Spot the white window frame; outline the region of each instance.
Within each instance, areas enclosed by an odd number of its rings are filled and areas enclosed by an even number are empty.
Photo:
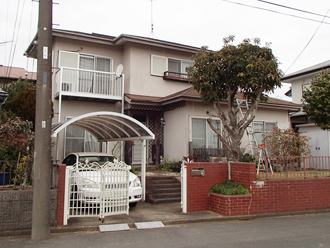
[[[67,140],[67,127],[65,127],[64,138],[64,156],[66,156],[70,153],[67,153],[67,146],[66,148]],[[80,140],[83,140],[83,147],[84,145],[83,149],[85,150],[86,149],[85,144],[86,146],[86,133],[89,131],[87,131],[82,128],[81,128],[83,131],[83,136],[85,137],[79,137]],[[76,117],[72,116],[67,116],[66,115],[65,120],[69,120]],[[72,138],[78,139],[78,137],[74,138],[76,137],[69,137]],[[98,150],[100,149],[98,145]],[[82,150],[81,152],[83,152]],[[103,144],[102,145],[103,147]]]
[[[210,128],[208,122],[207,124],[207,119],[209,119],[209,117],[194,116],[190,116],[189,119],[189,142],[193,143],[193,119],[204,119],[206,123],[206,127]],[[211,118],[212,120],[216,120],[220,122],[220,131],[221,133],[223,126],[222,128],[222,123],[220,119],[218,118]],[[222,147],[222,143],[218,137],[219,141],[219,147],[217,147],[217,149],[221,149]],[[206,143],[207,148],[211,148],[207,146],[209,145],[208,141],[207,140]],[[209,138],[208,137],[208,135],[206,135],[205,139]],[[210,129],[210,131],[211,131],[213,132],[214,131]]]
[[[114,58],[112,57],[103,56],[91,54],[79,53],[75,52],[71,52],[63,50],[59,50],[59,56],[58,65],[61,66],[62,54],[60,53],[69,53],[77,55],[76,67],[74,67],[72,68],[80,69],[80,57],[93,57],[94,59],[94,70],[97,71],[95,70],[96,66],[96,62],[95,58],[99,58],[108,59],[111,61],[110,70],[110,72],[113,72],[114,60]]]
[[[155,55],[152,54],[151,57],[151,75],[156,76],[164,76],[164,72],[161,74],[155,73],[154,70],[154,58],[160,58],[165,59],[165,63],[166,63],[165,67],[165,71],[169,70],[168,69],[168,64],[167,57]]]
[[[187,72],[183,72],[182,64],[183,64],[182,62],[194,63],[194,61],[187,60],[170,57],[167,57],[151,54],[151,75],[156,76],[164,76],[164,73],[166,71],[168,71],[169,60],[173,60],[180,61],[180,73],[185,73]],[[162,73],[161,74],[157,73],[154,72],[153,67],[154,63],[154,59],[155,57],[165,59],[165,64],[166,62],[165,68],[166,68],[164,72]]]
[[[96,58],[107,59],[109,59],[111,64],[110,65],[109,72],[113,72],[113,70],[114,58],[112,57],[101,56],[97,55],[89,54],[82,54],[78,53],[79,57],[78,55],[78,66],[80,70],[80,58],[83,57],[93,57],[94,61],[94,63],[93,67],[94,67],[93,71],[99,71],[97,70],[96,69]],[[100,72],[104,72],[106,71],[102,71]]]
[[[278,122],[274,121],[253,121],[253,129],[254,133],[256,136],[257,141],[259,145],[262,144],[262,141],[264,137],[262,136],[268,132],[272,131],[270,130],[266,130],[266,124],[275,124],[275,127],[278,127]],[[255,126],[254,128],[255,124],[262,124],[263,126],[262,131],[256,131]],[[261,140],[259,140],[258,135],[260,135],[261,133]]]

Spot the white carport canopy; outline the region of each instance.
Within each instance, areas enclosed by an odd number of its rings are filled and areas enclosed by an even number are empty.
[[[85,114],[71,119],[67,121],[56,123],[52,125],[52,136],[57,138],[57,134],[68,126],[73,125],[84,129],[90,133],[100,142],[115,141],[138,140],[143,140],[142,158],[141,165],[141,174],[143,193],[143,200],[145,200],[146,178],[146,159],[147,157],[146,140],[154,139],[155,135],[143,124],[133,118],[123,114],[112,112],[103,111],[101,112],[94,112]]]
[[[94,112],[82,115],[63,122],[56,123],[52,125],[52,136],[56,137],[58,133],[71,124],[84,129],[91,133],[100,142],[112,141],[139,140],[149,140],[155,138],[154,134],[143,124],[133,118],[126,115],[114,112],[108,112],[104,111],[102,112]]]

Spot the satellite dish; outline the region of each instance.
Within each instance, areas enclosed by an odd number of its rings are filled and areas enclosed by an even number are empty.
[[[121,64],[119,64],[116,69],[116,76],[119,77],[122,75],[123,69],[123,65]]]

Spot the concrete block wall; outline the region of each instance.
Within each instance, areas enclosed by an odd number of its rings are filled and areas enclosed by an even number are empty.
[[[31,229],[32,225],[32,212],[33,190],[5,190],[0,192],[0,232],[7,231],[20,230],[27,229]],[[51,219],[50,221],[52,226],[56,226],[57,213],[56,215],[57,207],[57,189],[53,189],[51,192]]]

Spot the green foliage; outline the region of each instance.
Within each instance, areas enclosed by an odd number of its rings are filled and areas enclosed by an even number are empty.
[[[36,91],[35,86],[24,89],[20,92],[15,98],[10,101],[6,103],[6,109],[11,111],[24,120],[27,120],[33,123],[32,127],[32,130],[35,125],[35,117],[36,97]]]
[[[173,161],[169,161],[164,163],[163,163],[159,165],[158,165],[156,169],[158,170],[171,171],[179,171],[181,167],[181,162],[179,161],[180,162]]]
[[[246,195],[250,194],[250,192],[248,188],[242,184],[234,182],[230,180],[226,180],[225,182],[220,184],[216,184],[212,186],[209,192],[212,193],[220,194],[225,195]]]
[[[187,69],[189,77],[194,87],[200,94],[204,104],[213,104],[215,114],[209,115],[220,118],[223,126],[221,135],[213,125],[209,119],[208,122],[212,130],[216,132],[224,147],[235,161],[238,161],[240,157],[240,144],[246,128],[254,119],[256,110],[260,101],[267,101],[267,96],[263,93],[273,92],[276,87],[281,87],[281,79],[282,73],[278,66],[278,62],[272,51],[269,47],[263,47],[259,46],[260,40],[255,38],[253,45],[248,38],[236,46],[230,44],[234,39],[234,35],[224,39],[225,46],[220,51],[211,51],[204,47],[193,57],[195,61],[194,66]],[[249,108],[242,119],[237,118],[238,110],[236,104],[236,98],[243,98],[248,100],[249,104]],[[222,101],[226,101],[225,106]]]
[[[330,69],[327,69],[316,75],[312,80],[310,89],[306,89],[303,93],[303,109],[306,113],[311,121],[315,122],[319,126],[324,130],[330,129]]]
[[[0,125],[1,125],[7,122],[8,119],[15,119],[17,116],[13,113],[11,111],[7,111],[3,109],[0,108]]]
[[[202,47],[200,51],[194,56],[195,63],[193,67],[188,68],[188,72],[195,89],[199,91],[203,99],[203,103],[210,104],[220,100],[228,100],[233,103],[239,90],[243,93],[248,100],[257,101],[263,92],[273,92],[275,88],[281,86],[281,78],[282,72],[278,67],[278,63],[270,48],[259,46],[259,40],[255,40],[255,44],[251,44],[249,39],[245,40],[237,46],[229,45],[229,41],[225,39],[225,45],[220,51],[209,51],[206,47]],[[229,40],[232,41],[234,37]]]
[[[5,123],[0,125],[0,160],[17,160],[20,155],[27,155],[32,154],[34,137],[34,134],[31,129],[32,123],[28,121],[23,121],[18,117],[11,119],[12,118],[7,119]]]
[[[255,162],[255,158],[250,154],[248,153],[246,153],[242,155],[240,161],[240,162],[244,162],[251,163]]]
[[[271,132],[267,133],[264,138],[264,142],[270,155],[275,156],[306,156],[310,154],[310,149],[308,143],[308,138],[301,135],[292,128],[282,130],[278,128],[274,128]]]
[[[35,84],[29,81],[20,79],[19,80],[5,85],[5,86],[2,87],[2,90],[7,92],[8,93],[8,97],[6,102],[5,102],[4,106],[12,100],[22,91],[30,87],[36,86],[35,85]]]
[[[20,80],[5,85],[2,89],[8,93],[8,97],[6,102],[2,106],[3,109],[13,112],[15,115],[20,117],[24,120],[28,120],[34,124],[30,127],[34,130],[35,122],[35,117],[36,95],[36,88],[35,84],[29,81],[18,79]]]

